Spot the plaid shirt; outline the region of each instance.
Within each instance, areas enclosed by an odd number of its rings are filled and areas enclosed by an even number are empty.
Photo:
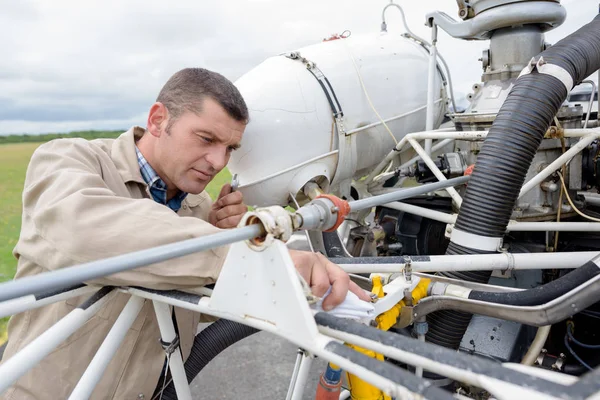
[[[176,212],[181,208],[182,202],[188,194],[180,190],[175,197],[167,201],[167,186],[150,165],[136,146],[136,152],[141,174],[144,180],[149,187],[153,200],[159,203],[167,206],[171,209]]]

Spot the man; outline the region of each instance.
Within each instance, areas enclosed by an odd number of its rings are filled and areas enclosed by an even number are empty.
[[[218,232],[236,226],[247,209],[239,192],[232,192],[229,185],[224,186],[213,205],[204,188],[226,165],[232,152],[239,147],[248,118],[247,107],[235,86],[221,75],[202,69],[184,69],[170,78],[149,111],[146,129],[134,127],[115,140],[61,139],[44,144],[33,154],[27,173],[23,195],[23,211],[21,235],[14,252],[18,262],[16,278]],[[5,399],[63,399],[68,397],[124,306],[129,296],[119,293],[100,311],[5,393]],[[151,302],[146,302],[92,395],[93,399],[149,399],[157,385],[166,356],[158,341],[160,335]],[[228,249],[224,247],[96,279],[86,284],[123,286],[132,285],[162,290],[173,289],[190,290],[214,282],[218,276]],[[343,300],[349,289],[365,300],[369,299],[341,269],[317,254],[293,251],[291,255],[296,267],[317,296],[322,296],[331,285],[332,291],[324,301],[324,309],[332,308]],[[4,359],[8,359],[59,320],[86,298],[80,297],[18,314],[9,322],[9,340]],[[174,309],[184,359],[188,356],[200,316],[182,309]]]

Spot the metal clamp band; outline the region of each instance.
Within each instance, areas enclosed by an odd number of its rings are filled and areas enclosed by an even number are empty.
[[[482,236],[462,231],[454,228],[451,235],[451,242],[461,246],[477,250],[495,252],[501,249],[503,242],[503,238]]]
[[[535,58],[532,58],[528,65],[523,69],[517,79],[524,75],[530,74],[534,69],[537,69],[538,73],[550,75],[561,81],[566,88],[568,93],[572,89],[574,84],[572,76],[570,75],[568,71],[558,65],[546,63],[542,56],[541,58],[536,62]]]
[[[305,58],[298,52],[293,52],[284,55],[288,58],[302,62],[317,81],[322,89],[326,97],[329,104],[338,129],[341,133],[345,134],[345,129],[343,123],[343,118],[344,114],[336,95],[330,82],[320,69],[317,67],[316,63]]]
[[[173,340],[173,341],[169,342],[165,342],[161,339],[159,339],[161,345],[167,355],[169,355],[173,353],[179,346],[180,342],[179,336],[177,334]]]

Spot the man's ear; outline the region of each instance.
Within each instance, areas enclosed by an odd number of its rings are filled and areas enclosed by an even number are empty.
[[[165,130],[167,126],[168,120],[168,111],[164,105],[159,102],[155,102],[151,107],[148,116],[147,126],[147,130],[155,137],[160,137]]]

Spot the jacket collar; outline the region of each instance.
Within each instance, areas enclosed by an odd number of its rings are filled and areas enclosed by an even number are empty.
[[[124,183],[134,182],[146,184],[141,174],[135,149],[135,142],[141,138],[145,134],[145,129],[138,126],[134,126],[117,138],[114,142],[112,148],[111,157]]]

